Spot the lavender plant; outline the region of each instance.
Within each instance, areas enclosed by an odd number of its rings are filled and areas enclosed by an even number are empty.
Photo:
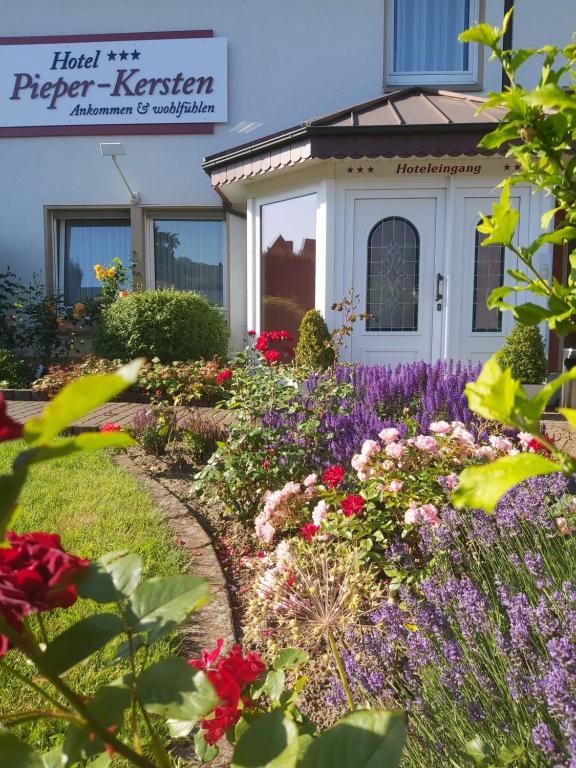
[[[463,765],[573,768],[576,763],[576,537],[572,536],[573,498],[565,496],[567,481],[560,474],[530,479],[503,496],[493,514],[444,509],[441,525],[420,526],[421,545],[435,560],[434,569],[417,594],[404,587],[399,601],[386,602],[372,616],[373,630],[350,638],[343,662],[355,696],[388,705],[400,705],[410,711],[410,734],[403,763],[405,767]],[[400,542],[396,542],[396,557],[406,557]]]

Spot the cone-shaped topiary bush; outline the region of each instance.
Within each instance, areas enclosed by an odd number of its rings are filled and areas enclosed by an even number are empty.
[[[93,338],[93,350],[97,355],[111,359],[130,359],[140,356],[151,358],[157,357],[164,363],[180,360],[210,359],[216,355],[226,357],[228,341],[228,328],[222,313],[202,296],[197,293],[163,289],[132,293],[115,301],[103,311]]]
[[[547,373],[547,362],[542,337],[537,326],[531,326],[516,324],[505,340],[504,346],[497,356],[501,368],[511,368],[513,377],[526,384],[539,384],[545,381]]]
[[[317,370],[326,368],[334,363],[334,350],[328,345],[332,339],[324,318],[318,310],[312,309],[304,315],[299,328],[299,339],[295,351],[295,361],[297,365]]]

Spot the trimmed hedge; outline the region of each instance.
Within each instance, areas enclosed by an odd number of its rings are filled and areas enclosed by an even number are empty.
[[[209,359],[215,356],[226,357],[229,331],[225,320],[220,310],[212,305],[202,296],[196,293],[163,289],[132,293],[113,302],[102,314],[93,337],[93,350],[96,355],[110,359],[120,358],[126,360],[143,355],[149,359],[156,357],[162,362]]]
[[[525,384],[539,384],[546,380],[548,367],[542,337],[537,326],[529,326],[516,324],[505,340],[504,346],[498,354],[498,362],[503,369],[510,368],[514,378]]]
[[[334,363],[334,349],[329,345],[331,341],[331,336],[326,322],[318,310],[312,309],[304,315],[299,328],[299,339],[295,351],[295,361],[297,365],[316,370],[324,370]]]

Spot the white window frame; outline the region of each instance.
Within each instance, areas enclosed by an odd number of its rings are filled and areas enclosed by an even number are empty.
[[[394,72],[394,50],[395,46],[394,33],[395,27],[394,10],[395,0],[387,0],[386,27],[386,64],[385,81],[387,85],[402,86],[415,85],[428,86],[451,85],[462,86],[479,84],[480,58],[479,46],[475,43],[469,43],[468,56],[468,70],[447,72],[443,71],[436,71],[424,72],[420,71],[406,72]],[[480,0],[470,0],[470,27],[480,19]]]
[[[145,223],[145,282],[147,289],[156,289],[155,268],[154,237],[153,223],[155,219],[191,220],[202,221],[221,221],[223,225],[223,299],[222,310],[226,318],[229,318],[230,305],[228,229],[226,214],[221,209],[175,208],[161,208],[156,207],[144,209]]]
[[[48,288],[52,288],[55,294],[64,294],[65,290],[64,282],[65,274],[66,225],[67,221],[93,219],[119,219],[128,221],[131,229],[131,220],[130,209],[125,207],[117,208],[101,208],[83,207],[66,208],[50,207],[48,211],[50,218],[50,240],[47,255],[47,276]]]

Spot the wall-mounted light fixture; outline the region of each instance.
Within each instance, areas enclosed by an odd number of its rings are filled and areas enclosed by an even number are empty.
[[[122,143],[118,142],[114,143],[110,142],[111,143],[100,143],[100,152],[102,157],[111,157],[124,183],[130,194],[132,204],[137,205],[142,201],[139,193],[132,190],[124,174],[117,161],[117,156],[126,155],[126,151]]]

